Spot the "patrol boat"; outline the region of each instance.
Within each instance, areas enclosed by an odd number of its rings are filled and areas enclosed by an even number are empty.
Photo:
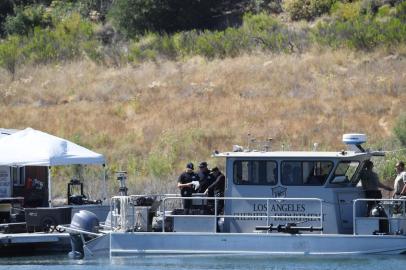
[[[313,254],[317,255],[332,254],[338,255],[359,254],[406,254],[406,219],[404,199],[365,199],[365,192],[359,184],[360,176],[366,162],[375,156],[383,156],[383,152],[364,150],[361,145],[366,142],[366,136],[362,134],[344,134],[343,139],[349,150],[336,152],[255,151],[245,150],[238,146],[231,152],[215,153],[214,157],[225,158],[226,167],[225,172],[226,178],[225,197],[209,198],[198,194],[192,198],[194,210],[186,212],[179,209],[183,198],[175,194],[116,196],[111,199],[111,211],[105,224],[100,224],[91,213],[82,211],[73,218],[71,225],[65,228],[71,233],[73,253],[79,257],[104,256],[121,256],[143,254]],[[217,206],[224,201],[224,211],[220,211]],[[369,204],[373,204],[373,210],[368,214]],[[207,205],[212,205],[212,211],[208,211]]]

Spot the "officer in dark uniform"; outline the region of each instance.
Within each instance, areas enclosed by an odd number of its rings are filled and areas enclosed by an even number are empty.
[[[199,171],[198,175],[200,180],[199,179],[200,186],[198,192],[200,193],[204,193],[209,186],[214,182],[214,176],[210,173],[212,172],[208,169],[208,165],[207,162],[201,162],[199,166]],[[215,193],[210,193],[207,195],[211,196]]]
[[[215,181],[214,177],[211,173],[211,172],[208,168],[208,163],[204,161],[200,163],[199,167],[199,171],[198,175],[200,179],[199,181],[200,185],[198,192],[200,193],[204,193],[209,186]],[[209,212],[209,213],[213,213],[214,211],[214,200],[208,200],[206,205],[202,207],[204,211],[205,210]],[[213,197],[214,195],[214,190],[209,190],[208,194],[208,197]]]
[[[204,194],[208,195],[209,193],[214,192],[214,196],[217,197],[224,197],[225,185],[225,177],[223,173],[216,167],[215,167],[211,169],[212,173],[212,174],[215,179],[215,181],[208,187],[204,193]],[[217,214],[221,214],[223,213],[224,205],[224,200],[217,200]]]
[[[193,171],[194,167],[193,163],[188,163],[186,166],[186,170],[179,176],[178,181],[177,187],[180,189],[181,196],[184,197],[191,197],[194,190],[193,186],[192,181],[199,181],[199,176]],[[189,213],[191,208],[192,208],[192,200],[188,199],[184,199],[183,202],[183,206],[185,210],[185,213],[187,214]]]

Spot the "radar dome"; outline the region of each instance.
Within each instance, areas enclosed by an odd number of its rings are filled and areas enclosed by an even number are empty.
[[[364,134],[354,133],[350,133],[352,134],[344,134],[342,139],[343,143],[347,144],[348,145],[360,145],[366,142],[367,140],[367,136]]]

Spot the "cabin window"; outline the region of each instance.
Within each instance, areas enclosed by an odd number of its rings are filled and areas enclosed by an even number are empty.
[[[332,181],[332,183],[347,183],[350,181],[352,181],[355,174],[359,166],[360,162],[358,161],[341,161],[337,166],[336,171],[335,169],[334,177]]]
[[[242,185],[276,185],[277,181],[277,164],[275,161],[255,160],[246,161],[240,160],[242,161],[235,161],[233,166],[234,172],[233,178],[235,184]]]
[[[284,161],[281,166],[282,168],[281,172],[281,176],[282,184],[286,185],[311,186],[319,186],[324,185],[333,167],[333,162],[329,161]]]

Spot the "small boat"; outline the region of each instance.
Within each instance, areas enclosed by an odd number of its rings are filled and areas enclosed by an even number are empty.
[[[345,134],[342,141],[349,147],[348,151],[331,152],[311,151],[269,151],[269,147],[261,151],[251,150],[236,146],[232,152],[215,152],[214,157],[225,158],[225,167],[226,184],[224,197],[208,197],[203,194],[195,194],[191,197],[193,209],[189,211],[183,211],[181,202],[185,198],[175,194],[114,196],[111,200],[111,210],[108,218],[104,224],[98,222],[97,218],[91,213],[83,211],[75,215],[70,225],[63,227],[72,234],[72,251],[77,257],[106,256],[121,256],[147,254],[300,254],[323,255],[376,254],[399,254],[406,253],[406,199],[365,199],[365,192],[360,184],[360,174],[365,169],[365,165],[372,157],[383,156],[384,152],[364,150],[361,145],[366,142],[366,136],[362,134]],[[219,204],[224,204],[223,210],[219,210]]]

